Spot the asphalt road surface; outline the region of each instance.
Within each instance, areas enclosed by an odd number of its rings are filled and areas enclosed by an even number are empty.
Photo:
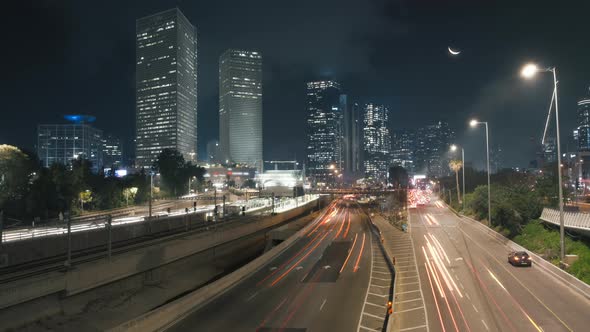
[[[391,277],[377,243],[377,236],[371,232],[367,216],[352,202],[343,201],[334,204],[322,219],[318,219],[305,235],[274,260],[227,292],[198,310],[171,329],[178,331],[375,331],[382,331],[386,312],[386,304],[391,284]]]
[[[564,282],[557,279],[533,262],[533,267],[514,267],[507,262],[508,246],[485,232],[473,221],[458,217],[439,202],[434,203],[411,210],[410,217],[410,230],[428,316],[428,331],[590,331],[590,301],[576,292]]]

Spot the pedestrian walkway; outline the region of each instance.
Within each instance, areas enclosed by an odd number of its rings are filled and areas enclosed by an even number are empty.
[[[388,326],[388,331],[428,331],[427,317],[426,312],[419,273],[416,261],[414,247],[410,233],[411,229],[405,232],[393,226],[385,219],[379,215],[375,215],[372,219],[375,225],[380,229],[384,246],[388,255],[394,263],[395,269],[395,280],[393,304],[393,313]]]
[[[392,285],[392,275],[387,265],[386,259],[383,255],[378,243],[379,239],[373,236],[371,248],[372,262],[370,276],[369,288],[367,292],[358,329],[358,331],[382,331],[385,324],[385,320],[387,316],[387,304]]]

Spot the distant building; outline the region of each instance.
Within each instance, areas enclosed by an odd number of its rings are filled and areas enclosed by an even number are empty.
[[[340,104],[343,110],[342,129],[342,144],[343,166],[343,171],[347,181],[350,182],[362,176],[363,165],[362,160],[363,149],[362,148],[362,125],[361,108],[358,103],[349,104],[346,95],[340,95]]]
[[[449,157],[448,153],[451,143],[454,139],[454,133],[446,122],[440,121],[434,124],[424,127],[418,129],[415,140],[416,147],[415,160],[415,171],[418,173],[423,173],[433,177],[439,177],[449,175],[451,171],[448,166]]]
[[[259,52],[234,49],[229,49],[222,54],[219,61],[219,141],[221,158],[237,163],[257,167],[261,172],[263,165],[263,135],[262,118],[263,112],[262,105],[262,56]]]
[[[123,163],[123,154],[122,147],[120,139],[111,135],[105,135],[102,140],[103,161],[104,167],[120,167]]]
[[[364,162],[365,178],[379,182],[385,182],[387,177],[388,168],[390,164],[391,146],[391,137],[388,127],[389,115],[389,111],[385,106],[381,105],[367,104],[365,107],[363,121],[363,134]]]
[[[307,83],[306,109],[307,113],[306,152],[306,175],[310,177],[315,184],[325,184],[334,182],[337,176],[341,174],[342,168],[342,151],[341,128],[341,120],[343,111],[341,103],[341,91],[339,83],[334,81],[317,81]]]
[[[408,173],[412,174],[414,173],[415,153],[415,132],[408,130],[399,130],[393,132],[392,139],[392,144],[391,165],[397,165],[402,166]]]
[[[500,145],[495,145],[491,147],[490,152],[490,169],[491,173],[496,173],[500,171],[505,167],[504,162],[504,155],[503,150]]]
[[[206,149],[207,157],[206,162],[209,163],[216,163],[225,162],[225,160],[222,161],[220,157],[220,151],[219,142],[216,140],[210,140],[207,144]]]
[[[177,149],[187,160],[197,161],[197,38],[196,29],[177,7],[166,11],[138,19],[136,25],[136,165],[143,167],[151,166],[163,149]]]
[[[88,159],[92,164],[92,169],[96,174],[103,166],[103,144],[102,140],[103,132],[89,125],[96,119],[92,116],[73,115],[64,117],[72,123],[62,124],[39,124],[37,130],[37,153],[44,167],[49,167],[56,162],[65,165],[71,165],[72,160],[79,159]]]
[[[556,138],[551,136],[546,136],[544,142],[541,147],[542,148],[541,155],[541,159],[543,164],[552,163],[557,161],[557,149]]]
[[[578,124],[577,131],[578,152],[582,163],[581,172],[581,177],[585,180],[590,178],[590,89],[589,87],[588,94],[577,102],[577,120]]]

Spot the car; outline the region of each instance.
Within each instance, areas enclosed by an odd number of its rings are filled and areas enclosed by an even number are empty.
[[[523,251],[513,251],[508,254],[508,262],[514,266],[532,266],[532,259],[530,255],[527,252]]]

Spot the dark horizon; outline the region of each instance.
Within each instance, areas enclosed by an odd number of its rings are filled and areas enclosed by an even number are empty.
[[[208,141],[218,137],[218,58],[226,48],[256,49],[263,54],[264,159],[304,158],[305,103],[305,81],[328,78],[340,81],[350,101],[383,103],[390,108],[392,129],[413,129],[439,120],[448,121],[457,134],[457,142],[466,146],[466,160],[481,168],[485,157],[485,148],[482,131],[471,131],[466,124],[471,117],[489,121],[491,143],[501,145],[505,152],[505,166],[526,166],[534,157],[534,146],[542,134],[551,93],[551,78],[545,74],[528,83],[518,76],[521,65],[529,61],[557,67],[559,76],[562,146],[576,124],[576,101],[587,93],[590,82],[590,49],[582,46],[586,40],[585,17],[590,8],[588,3],[568,3],[554,9],[549,1],[475,3],[467,1],[327,1],[320,3],[304,0],[291,9],[266,0],[254,5],[228,1],[198,4],[160,1],[136,1],[123,8],[117,3],[44,2],[11,4],[4,13],[23,12],[29,14],[28,24],[22,25],[16,16],[4,17],[3,22],[10,51],[0,55],[7,67],[3,87],[5,94],[5,114],[0,126],[0,142],[32,149],[36,142],[36,124],[61,122],[61,116],[70,113],[96,115],[96,127],[122,138],[127,149],[133,137],[135,112],[134,70],[135,19],[177,6],[198,29],[199,66],[198,81],[198,133],[199,155],[203,155]],[[449,45],[463,52],[452,58],[446,50]]]

